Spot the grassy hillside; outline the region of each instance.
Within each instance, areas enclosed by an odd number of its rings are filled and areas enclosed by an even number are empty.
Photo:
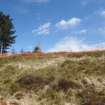
[[[16,101],[18,105],[104,105],[105,103],[105,52],[103,51],[104,52],[85,53],[76,53],[76,55],[72,53],[71,55],[67,53],[65,57],[61,54],[59,57],[56,53],[52,58],[51,54],[47,55],[46,57],[36,58],[37,57],[16,56],[8,58],[4,58],[0,59],[0,94],[2,98],[3,96],[5,100],[11,100]],[[83,55],[81,56],[76,56],[78,55]]]

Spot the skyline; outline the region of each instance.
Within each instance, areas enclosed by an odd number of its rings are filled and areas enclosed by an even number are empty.
[[[0,0],[0,11],[10,15],[13,20],[13,23],[15,27],[17,37],[16,39],[16,43],[12,46],[10,50],[14,48],[17,52],[23,49],[26,51],[32,51],[37,44],[41,43],[42,50],[46,52],[50,51],[83,51],[97,49],[105,48],[105,4],[104,0],[53,0],[12,0],[8,2],[7,0]]]

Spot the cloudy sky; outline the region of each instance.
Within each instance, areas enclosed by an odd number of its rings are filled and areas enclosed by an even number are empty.
[[[15,49],[17,51],[21,51],[19,50],[23,49],[27,51],[32,51],[33,48],[40,43],[41,48],[45,51],[80,51],[98,49],[104,49],[105,47],[105,0],[0,0],[0,11],[2,11],[7,14],[8,14],[12,17],[16,32],[15,34],[17,35],[16,42],[12,47],[11,49]]]

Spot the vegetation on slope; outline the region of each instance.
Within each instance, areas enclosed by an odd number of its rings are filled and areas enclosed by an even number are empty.
[[[0,63],[0,92],[1,96],[3,96],[7,98],[11,97],[21,103],[19,104],[22,105],[73,105],[104,105],[105,103],[105,58],[104,56],[100,57],[101,56],[97,57],[92,56],[90,57],[74,58],[68,57],[57,58],[32,59],[28,59],[24,58],[20,59],[21,58],[14,59],[14,58],[6,60],[1,60]],[[49,62],[53,63],[49,65],[48,62]],[[47,65],[48,66],[43,66],[43,65]],[[21,63],[21,67],[19,66]]]

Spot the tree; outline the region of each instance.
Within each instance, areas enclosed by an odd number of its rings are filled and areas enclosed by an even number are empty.
[[[15,32],[14,27],[12,21],[12,20],[9,15],[6,15],[2,12],[0,12],[0,50],[1,54],[6,53],[8,48],[11,47],[12,44],[16,42],[15,41],[16,36],[14,34]]]
[[[41,52],[41,48],[38,46],[35,47],[33,52],[36,53],[37,52]]]
[[[16,54],[16,52],[14,48],[11,50],[12,55]]]
[[[24,50],[23,47],[20,51],[21,54],[24,54]]]

